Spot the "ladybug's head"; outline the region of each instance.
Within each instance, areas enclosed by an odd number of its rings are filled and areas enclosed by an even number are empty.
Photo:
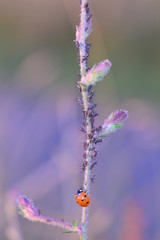
[[[81,188],[77,190],[77,195],[78,195],[82,192],[83,192],[82,188]]]

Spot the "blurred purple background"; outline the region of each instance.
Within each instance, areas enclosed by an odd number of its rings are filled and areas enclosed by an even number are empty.
[[[78,67],[76,49],[73,42],[75,35],[75,27],[79,22],[79,1],[71,0],[0,0],[0,7],[0,169],[0,240],[25,240],[30,239],[39,240],[78,239],[79,236],[63,234],[61,230],[38,223],[32,223],[17,215],[18,211],[15,207],[15,198],[17,193],[24,194],[32,199],[43,214],[70,222],[75,218],[80,222],[81,210],[75,202],[74,195],[77,189],[82,185],[83,175],[80,169],[82,162],[82,150],[83,135],[79,130],[81,123],[81,111],[76,101],[77,93],[76,87]],[[129,111],[129,116],[124,128],[109,138],[100,146],[97,159],[99,164],[94,168],[95,181],[91,188],[91,199],[88,232],[89,239],[96,240],[160,240],[160,107],[160,7],[160,1],[156,0],[149,1],[145,0],[134,1],[120,0],[104,0],[98,1],[92,0],[90,5],[93,18],[93,32],[89,40],[93,43],[88,64],[92,65],[108,57],[113,65],[108,77],[95,87],[98,116],[96,122],[98,126],[113,111],[121,108]]]

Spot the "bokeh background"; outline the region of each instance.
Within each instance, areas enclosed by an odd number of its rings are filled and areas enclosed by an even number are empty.
[[[75,33],[75,27],[79,22],[79,0],[0,0],[0,240],[24,240],[31,239],[38,240],[79,239],[75,234],[64,234],[61,230],[38,223],[33,223],[26,220],[17,215],[18,211],[15,206],[15,198],[18,193],[24,194],[31,198],[40,209],[43,214],[70,222],[75,217],[80,224],[81,209],[75,204],[74,195],[77,189],[82,185],[83,175],[81,171],[83,134],[78,130],[81,125],[81,112],[76,100],[78,93],[76,89],[78,66],[76,49],[74,45]],[[137,0],[133,1],[125,0],[90,1],[91,12],[93,16],[93,31],[89,39],[92,43],[89,61],[90,66],[108,57],[113,64],[109,76],[95,87],[98,116],[96,122],[98,126],[113,111],[121,108],[129,111],[129,116],[124,128],[109,138],[99,147],[98,164],[94,169],[95,181],[91,188],[91,199],[88,232],[89,239],[96,240],[160,240],[160,234],[160,72],[160,0]]]

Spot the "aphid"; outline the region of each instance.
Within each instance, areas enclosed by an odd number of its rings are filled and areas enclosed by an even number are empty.
[[[86,51],[88,55],[89,51],[91,44],[89,42],[86,46]]]
[[[90,201],[88,195],[87,196],[86,192],[83,191],[82,188],[80,188],[75,195],[75,199],[78,205],[82,207],[87,207],[88,206]]]
[[[95,175],[92,176],[94,177],[90,177],[90,181],[93,183],[94,183],[95,177]]]
[[[77,85],[77,89],[81,92],[82,90],[80,85],[78,81]]]
[[[92,67],[87,67],[86,70],[87,73],[91,68]]]
[[[95,144],[103,142],[102,141],[102,139],[98,139],[94,138],[93,141]]]
[[[93,104],[92,105],[91,104],[89,108],[90,110],[94,109],[97,105],[98,104]]]
[[[86,160],[86,156],[87,156],[85,152],[83,155],[83,156]]]
[[[88,92],[91,92],[92,86],[93,85],[89,85],[88,88]]]
[[[80,127],[80,131],[83,131],[81,132],[86,133],[86,130],[84,128]]]
[[[79,97],[78,96],[77,100],[80,106],[82,107],[83,106],[82,99]]]
[[[97,114],[99,113],[97,113],[93,111],[89,114],[89,117],[94,118],[99,115]]]
[[[88,8],[88,5],[90,4],[86,3],[84,5],[85,8]]]
[[[84,161],[82,165],[82,171],[84,172],[87,166],[88,162],[86,161]]]
[[[94,95],[93,91],[92,93],[91,91],[88,97],[89,101],[91,101]]]
[[[98,126],[100,127],[96,128],[96,130],[98,133],[102,130],[102,126]]]
[[[92,159],[94,159],[96,157],[97,153],[97,151],[93,151],[92,155]]]
[[[95,162],[91,165],[90,170],[92,170],[97,163],[98,162]]]
[[[88,143],[84,142],[83,145],[84,150],[86,150],[88,146]]]
[[[90,139],[94,138],[93,137],[93,136],[90,132],[88,135],[89,140]]]

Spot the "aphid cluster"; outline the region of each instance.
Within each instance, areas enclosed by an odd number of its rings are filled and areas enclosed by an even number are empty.
[[[83,114],[82,127],[80,127],[80,131],[84,133],[85,135],[85,139],[89,138],[92,143],[92,148],[89,148],[90,153],[92,161],[90,168],[90,170],[93,170],[94,166],[97,164],[96,157],[97,155],[96,144],[103,141],[101,139],[97,139],[93,136],[95,136],[97,132],[101,131],[102,127],[101,126],[97,128],[95,126],[95,120],[96,116],[98,116],[97,112],[95,110],[97,104],[93,103],[93,98],[94,94],[92,90],[92,86],[85,86],[85,91],[87,91],[88,99],[88,106],[89,106],[87,110],[84,109],[83,103],[81,98],[79,96],[78,99],[78,103],[80,104]],[[89,146],[86,140],[83,144],[84,152],[83,156],[84,160],[82,164],[82,171],[86,171],[85,170],[88,164],[86,156],[87,158],[86,150],[87,150]],[[87,118],[90,118],[91,126],[91,133],[87,133],[86,126],[87,128]],[[80,92],[82,92],[82,88],[80,83],[79,84],[78,82],[77,87]],[[90,176],[92,177],[90,179],[92,183],[94,180],[94,176]],[[84,89],[83,90],[84,92]]]
[[[97,128],[94,126],[96,116],[98,116],[97,111],[96,113],[95,109],[97,105],[96,103],[93,103],[93,99],[94,93],[92,89],[92,85],[88,86],[83,86],[79,81],[76,86],[81,94],[83,89],[87,94],[87,103],[88,101],[87,109],[84,108],[82,98],[78,96],[78,102],[81,107],[83,114],[82,126],[80,129],[85,135],[85,139],[89,139],[92,144],[92,148],[89,148],[90,154],[92,161],[91,165],[90,166],[90,170],[93,170],[94,166],[97,164],[96,157],[97,155],[96,144],[103,141],[100,139],[96,139],[96,133],[98,133],[102,128],[101,126]],[[89,144],[86,140],[83,144],[84,152],[83,156],[84,160],[82,164],[82,171],[86,171],[85,170],[88,164],[87,156],[86,151],[88,150]],[[91,25],[91,15],[89,11],[89,7],[88,3],[84,5],[87,17],[87,22],[85,32],[89,31],[89,29]],[[85,65],[87,65],[87,61],[89,56],[89,52],[91,45],[91,43],[87,43],[85,47],[85,57],[84,55],[82,61],[85,61]],[[91,133],[87,133],[87,120],[89,117],[89,121],[91,124]],[[78,36],[75,42],[78,49],[79,50],[79,49],[80,45]],[[94,180],[94,175],[90,177],[91,182],[95,181]],[[81,75],[79,71],[78,76],[79,80],[81,79]],[[78,52],[78,62],[80,62],[80,60],[79,51]],[[86,72],[87,73],[90,69],[90,67],[87,67]],[[77,30],[78,34],[79,33],[80,25]]]

